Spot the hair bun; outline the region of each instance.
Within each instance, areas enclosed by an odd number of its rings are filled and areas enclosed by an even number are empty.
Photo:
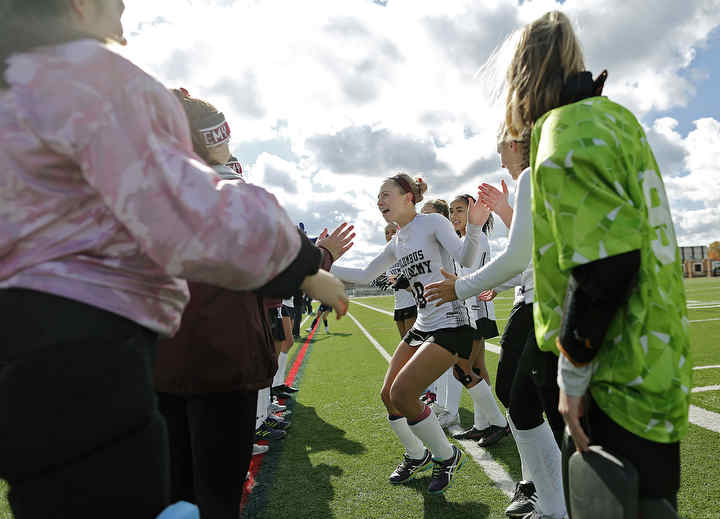
[[[421,196],[427,191],[428,187],[428,186],[421,177],[417,177],[415,180],[416,183],[420,194]]]

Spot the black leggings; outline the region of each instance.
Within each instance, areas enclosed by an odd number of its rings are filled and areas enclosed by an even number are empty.
[[[559,447],[561,445],[564,422],[558,411],[559,391],[557,384],[557,356],[551,352],[541,352],[537,344],[533,324],[533,304],[518,304],[513,307],[501,340],[501,353],[496,380],[496,394],[508,411],[517,429],[522,430],[532,429],[542,424],[544,411]]]
[[[173,502],[183,500],[198,504],[202,518],[237,519],[245,477],[250,463],[255,432],[255,418],[257,402],[257,391],[241,392],[233,392],[183,396],[164,393],[158,393],[160,409],[167,422],[170,446],[171,496]]]
[[[166,424],[158,412],[153,386],[153,358],[156,335],[132,321],[92,306],[49,294],[23,289],[0,290],[0,312],[3,322],[0,332],[0,478],[6,479],[10,485],[9,500],[15,519],[55,517],[154,518],[169,504],[169,487]]]

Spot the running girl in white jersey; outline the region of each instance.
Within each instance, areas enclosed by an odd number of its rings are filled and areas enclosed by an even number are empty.
[[[394,291],[394,320],[402,339],[413,325],[417,315],[417,306],[413,294],[409,289],[398,289]],[[387,272],[387,277],[393,284],[402,274],[399,264],[395,263]],[[385,232],[386,242],[389,242],[396,233],[398,229],[397,224],[390,222],[385,228]]]
[[[332,266],[332,273],[347,282],[368,283],[399,261],[403,274],[414,293],[418,308],[418,319],[395,351],[386,375],[381,395],[389,414],[390,426],[406,449],[403,460],[390,477],[390,483],[402,483],[434,461],[434,467],[428,491],[433,494],[443,492],[462,463],[462,452],[450,444],[431,409],[418,399],[421,392],[450,366],[457,365],[462,374],[470,373],[473,334],[467,309],[463,303],[457,301],[436,306],[427,304],[424,294],[424,285],[443,279],[439,269],[452,269],[452,258],[458,259],[462,265],[472,265],[482,233],[480,225],[488,218],[488,210],[479,203],[473,205],[469,213],[468,235],[465,243],[461,242],[447,219],[437,214],[417,214],[415,204],[421,201],[427,185],[404,174],[399,174],[385,180],[380,189],[377,205],[386,221],[398,223],[399,230],[378,256],[363,269]]]
[[[475,330],[474,351],[478,352],[474,357],[472,372],[478,377],[466,386],[474,404],[474,422],[472,428],[452,434],[455,439],[464,439],[479,440],[478,445],[484,447],[492,445],[510,433],[507,421],[498,406],[491,389],[489,376],[485,363],[485,339],[498,336],[498,330],[495,320],[494,303],[482,300],[477,296],[464,300],[469,309]],[[476,201],[471,195],[465,194],[456,197],[450,204],[450,219],[456,232],[464,239],[466,235],[468,207]],[[491,213],[483,226],[483,238],[477,261],[468,269],[456,263],[456,274],[460,276],[467,275],[480,268],[490,261],[491,253],[490,246],[487,236],[493,227],[493,217]],[[457,412],[462,387],[450,381],[448,385],[447,409],[449,413]]]

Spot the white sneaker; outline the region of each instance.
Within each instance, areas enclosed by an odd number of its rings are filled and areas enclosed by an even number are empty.
[[[267,445],[262,445],[254,443],[253,445],[253,449],[252,454],[253,456],[261,454],[263,454],[269,451],[269,446]]]

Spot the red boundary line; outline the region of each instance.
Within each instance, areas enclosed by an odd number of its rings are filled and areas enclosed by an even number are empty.
[[[240,512],[241,514],[255,486],[257,476],[262,468],[265,453],[257,456],[253,456],[249,467],[248,476],[243,487],[243,496],[240,505]],[[293,384],[306,355],[309,344],[319,324],[319,319],[308,336],[303,346],[298,353],[292,366],[285,379],[285,384],[289,386]]]

